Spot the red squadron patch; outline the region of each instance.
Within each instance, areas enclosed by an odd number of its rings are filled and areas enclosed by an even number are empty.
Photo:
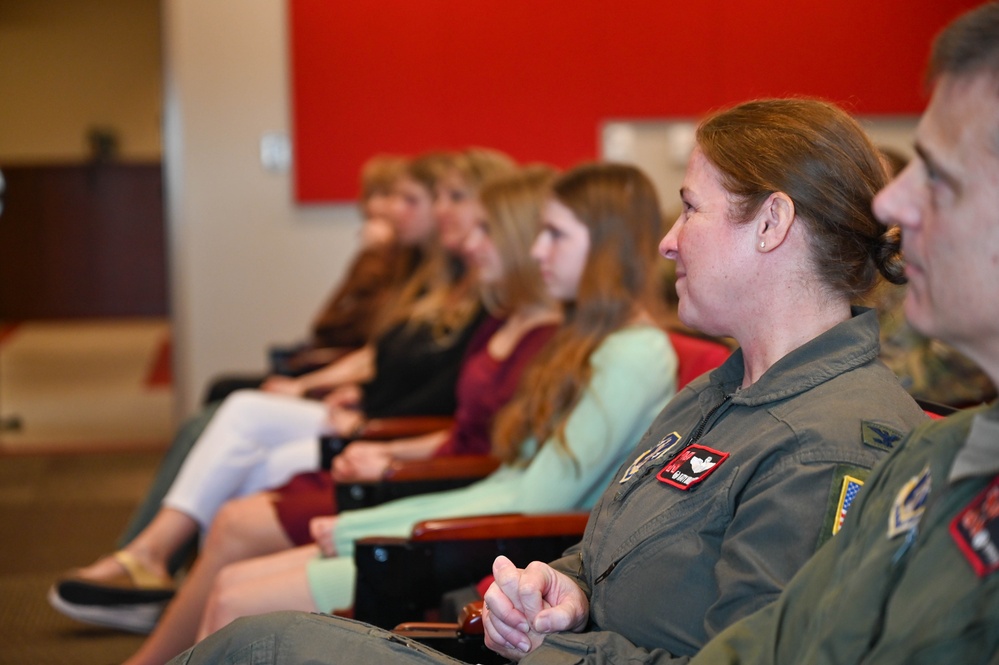
[[[978,576],[985,577],[999,569],[999,475],[955,517],[950,526],[950,533]]]
[[[728,458],[729,454],[698,444],[691,444],[679,453],[666,464],[656,477],[660,481],[686,491],[706,478]]]

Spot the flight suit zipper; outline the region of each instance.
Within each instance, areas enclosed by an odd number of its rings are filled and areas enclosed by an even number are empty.
[[[688,440],[691,443],[695,443],[703,436],[716,413],[731,400],[732,395],[726,395],[724,399],[709,410],[699,421]],[[639,485],[643,479],[662,465],[658,461],[654,464],[649,464],[642,471],[639,477],[632,479],[627,488],[617,492],[615,496],[615,502],[619,502],[625,498]],[[611,563],[608,568],[599,575],[594,581],[594,586],[607,578],[618,564],[622,560],[629,554],[626,553]],[[686,446],[677,446],[677,454]],[[663,465],[675,456],[675,454],[666,460],[662,460]]]

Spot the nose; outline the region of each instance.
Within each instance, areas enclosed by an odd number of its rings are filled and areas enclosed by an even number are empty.
[[[660,242],[659,247],[660,254],[665,258],[671,260],[676,260],[678,253],[678,231],[680,224],[679,218],[673,224],[670,229]]]
[[[530,252],[530,256],[539,264],[543,262],[547,254],[548,248],[548,243],[545,234],[543,232],[537,236],[532,244]]]
[[[405,208],[401,196],[392,196],[387,205],[387,210],[389,217],[398,225],[405,219]]]
[[[449,210],[449,206],[446,197],[438,195],[434,199],[432,206],[433,215],[439,221],[444,219],[447,217]]]
[[[471,229],[466,236],[462,244],[462,250],[468,254],[474,254],[478,248],[483,235],[482,231],[476,226]]]
[[[872,203],[872,208],[875,215],[881,222],[889,226],[898,225],[904,228],[914,228],[919,225],[921,218],[921,200],[920,189],[917,182],[920,166],[916,158],[893,180],[877,194]]]

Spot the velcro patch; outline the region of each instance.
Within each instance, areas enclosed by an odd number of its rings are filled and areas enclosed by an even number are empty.
[[[978,576],[985,577],[999,569],[999,475],[955,517],[950,526],[950,533]]]
[[[680,441],[681,436],[675,431],[662,438],[658,444],[641,454],[623,475],[619,482],[622,484],[631,479],[645,464],[650,463],[660,458],[664,455],[675,445]]]
[[[817,546],[820,547],[841,529],[847,513],[853,501],[869,475],[869,470],[864,468],[850,465],[838,465],[835,470],[828,498],[826,515]]]
[[[888,534],[889,539],[908,532],[917,527],[921,519],[930,493],[932,489],[932,478],[930,468],[928,464],[918,475],[911,478],[904,484],[897,494],[889,517]]]
[[[729,453],[725,453],[699,444],[691,444],[669,461],[657,475],[657,479],[665,483],[686,491],[703,480],[715,470],[729,457]]]
[[[892,451],[895,447],[903,438],[903,434],[897,430],[886,426],[882,424],[869,421],[862,421],[862,440],[864,444],[876,449],[888,452]]]

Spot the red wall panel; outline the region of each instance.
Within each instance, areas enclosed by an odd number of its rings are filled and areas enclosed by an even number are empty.
[[[297,199],[303,203],[353,199],[359,169],[364,160],[376,152],[409,154],[431,149],[483,145],[498,148],[523,161],[546,161],[563,167],[596,156],[599,126],[603,120],[698,116],[714,108],[759,96],[812,95],[836,101],[864,115],[918,113],[925,102],[921,80],[931,37],[955,15],[980,3],[970,0],[845,0],[834,2],[807,0],[696,0],[683,3],[660,0],[624,0],[613,4],[600,0],[289,0],[292,55],[293,112]]]

